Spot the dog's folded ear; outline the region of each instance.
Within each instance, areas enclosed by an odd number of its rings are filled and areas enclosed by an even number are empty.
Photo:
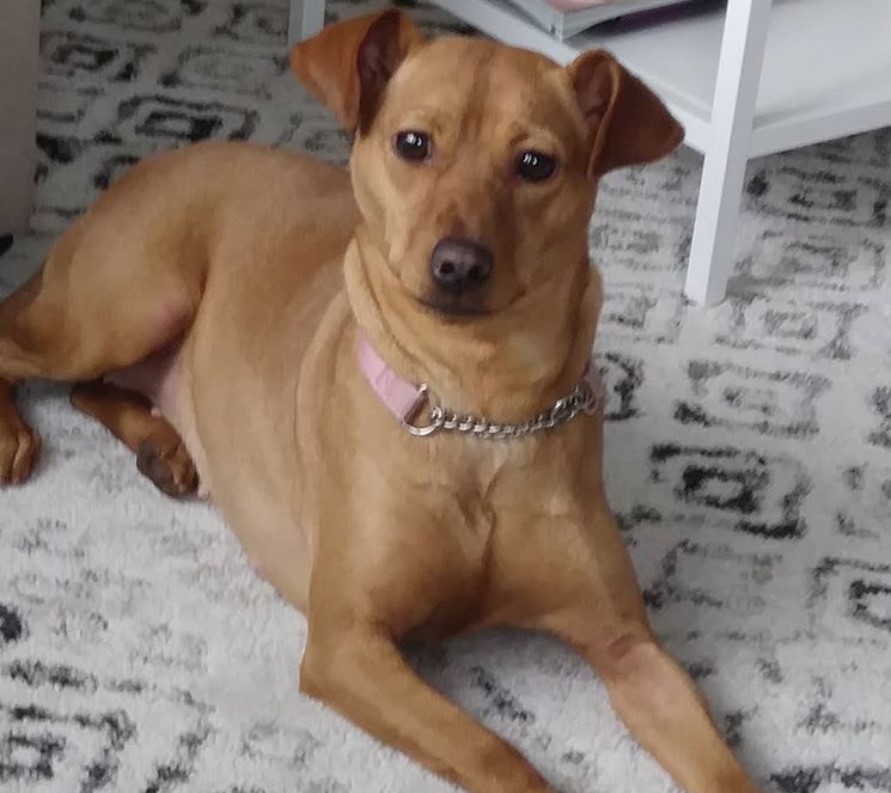
[[[293,70],[315,97],[328,106],[348,131],[365,133],[370,126],[387,83],[410,50],[424,42],[423,35],[406,14],[400,11],[390,10],[367,15],[330,25],[314,37],[296,45],[290,53],[290,63]]]
[[[659,98],[636,77],[621,66],[609,52],[596,50],[582,54],[567,67],[581,110],[590,126],[592,139],[588,170],[590,177],[596,178],[611,170],[625,166],[651,162],[669,154],[683,141],[684,131]]]

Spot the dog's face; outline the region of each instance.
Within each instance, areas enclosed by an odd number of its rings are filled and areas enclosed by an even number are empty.
[[[585,228],[593,194],[587,175],[587,136],[563,72],[539,57],[480,39],[440,38],[408,55],[390,82],[368,131],[357,139],[353,156],[353,182],[362,214],[385,248],[388,265],[414,299],[444,313],[465,315],[498,312],[535,287],[540,280],[555,275],[549,250],[564,243],[570,230]]]
[[[613,167],[652,160],[671,151],[682,139],[681,129],[655,96],[604,52],[587,53],[566,69],[539,55],[480,39],[445,37],[427,43],[405,14],[387,12],[335,25],[294,50],[291,61],[296,72],[356,136],[351,162],[355,194],[366,228],[391,275],[419,308],[448,317],[472,317],[500,313],[550,279],[562,277],[586,255],[587,229],[599,176]]]

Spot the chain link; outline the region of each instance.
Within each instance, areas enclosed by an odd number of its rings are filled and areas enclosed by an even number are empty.
[[[403,424],[411,434],[418,436],[428,436],[440,431],[468,434],[481,439],[490,440],[509,440],[521,438],[538,432],[557,428],[569,422],[580,414],[593,415],[601,403],[602,391],[592,386],[586,376],[571,393],[531,420],[518,423],[501,423],[493,422],[481,417],[459,414],[435,404],[431,407],[429,423],[425,426],[417,427],[407,422]]]

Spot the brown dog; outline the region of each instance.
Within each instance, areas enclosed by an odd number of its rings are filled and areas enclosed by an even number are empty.
[[[601,281],[589,265],[587,233],[599,176],[610,169],[660,158],[679,144],[683,133],[658,100],[605,52],[586,53],[565,70],[537,55],[477,39],[444,38],[428,43],[401,13],[389,12],[336,25],[295,49],[291,61],[297,73],[357,136],[348,173],[299,156],[238,144],[203,145],[160,157],[134,169],[56,244],[42,271],[0,308],[0,482],[21,482],[31,471],[38,444],[12,402],[12,383],[34,375],[78,382],[71,399],[137,451],[140,469],[169,494],[190,492],[199,476],[262,571],[309,620],[300,687],[437,772],[476,792],[550,790],[522,756],[419,680],[403,661],[396,644],[406,636],[437,637],[503,623],[550,631],[577,648],[604,678],[614,705],[632,732],[690,793],[750,793],[756,789],[718,734],[690,680],[654,641],[635,578],[606,501],[601,477],[602,423],[587,371],[601,299]],[[427,437],[413,437],[392,414],[443,426]],[[506,429],[432,410],[432,402],[513,426]],[[554,427],[532,432],[517,425],[544,411]],[[427,405],[413,385],[421,382],[435,395]],[[396,411],[393,398],[414,397]],[[496,441],[478,434],[517,436]]]

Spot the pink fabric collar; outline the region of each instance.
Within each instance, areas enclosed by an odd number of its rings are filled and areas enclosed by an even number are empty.
[[[410,429],[413,421],[428,400],[427,385],[415,385],[398,375],[382,358],[364,335],[360,334],[357,353],[360,367],[368,382],[383,404],[400,423]],[[583,375],[583,379],[600,404],[603,398],[603,385],[593,356]],[[413,434],[430,434],[425,432]]]
[[[412,384],[397,374],[380,356],[365,336],[361,334],[358,343],[358,358],[361,369],[372,388],[389,411],[402,423],[411,422],[424,404],[426,397],[426,388]]]

